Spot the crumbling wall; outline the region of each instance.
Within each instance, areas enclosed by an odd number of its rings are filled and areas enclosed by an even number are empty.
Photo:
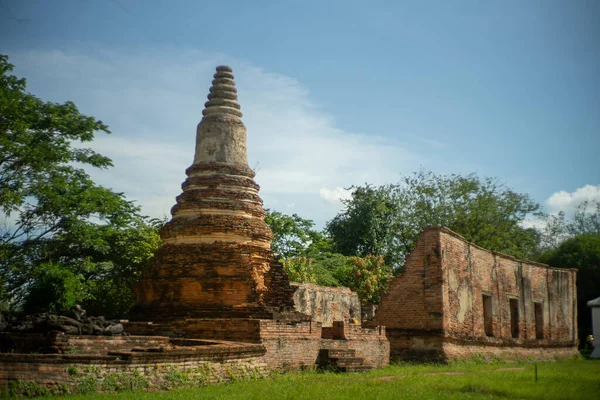
[[[316,363],[320,347],[322,328],[320,323],[311,321],[295,322],[290,322],[267,320],[260,320],[260,343],[265,347],[266,351],[263,361],[268,364],[271,369],[286,370],[297,370],[305,368],[312,368]]]
[[[553,269],[543,264],[518,260],[513,257],[487,250],[468,242],[459,235],[446,228],[429,228],[422,232],[416,247],[407,260],[405,272],[392,280],[388,292],[382,297],[377,316],[377,324],[386,326],[392,358],[427,359],[442,359],[468,357],[476,354],[513,357],[517,355],[545,357],[548,352],[534,349],[554,348],[557,355],[574,354],[577,342],[576,309],[576,269]]]
[[[390,357],[390,344],[386,336],[386,328],[381,326],[366,328],[358,325],[340,321],[335,321],[332,327],[323,328],[322,337],[320,344],[320,349],[339,350],[354,350],[357,357],[364,359],[364,365],[380,368],[388,366]]]
[[[519,260],[513,257],[483,249],[465,240],[457,234],[447,229],[439,229],[442,257],[443,273],[447,286],[443,293],[444,299],[444,334],[458,343],[463,342],[471,344],[475,342],[492,345],[541,347],[546,346],[570,346],[576,344],[576,271],[572,269],[554,269],[542,264]],[[491,303],[490,328],[485,332],[484,295],[488,297]],[[511,300],[516,307],[511,311]]]
[[[421,235],[415,249],[407,259],[404,273],[392,279],[387,291],[382,297],[375,320],[377,325],[385,326],[387,337],[390,342],[390,358],[395,359],[435,359],[442,350],[440,337],[443,329],[443,307],[442,300],[443,280],[441,272],[440,250],[439,237],[435,231],[424,231]]]
[[[121,390],[147,390],[170,389],[186,386],[203,386],[207,384],[231,381],[242,379],[254,379],[268,375],[269,369],[263,358],[265,351],[264,346],[239,344],[229,342],[196,346],[170,351],[159,352],[153,351],[117,351],[106,354],[38,354],[0,353],[0,394],[4,391],[14,394],[40,395],[55,394],[86,393],[98,391],[109,392]]]
[[[323,327],[328,327],[332,326],[334,321],[347,321],[351,319],[356,320],[360,323],[361,309],[360,301],[356,293],[345,287],[326,287],[305,283],[291,283],[292,287],[296,288],[294,296],[294,304],[296,311],[311,316],[312,321],[321,323]]]
[[[110,351],[130,350],[131,348],[139,346],[152,347],[158,347],[167,345],[170,339],[165,336],[128,336],[123,335],[109,336],[87,335],[71,335],[60,332],[38,333],[4,332],[0,332],[0,353],[37,353],[41,354],[48,353],[66,354],[70,353],[83,354],[105,354]]]

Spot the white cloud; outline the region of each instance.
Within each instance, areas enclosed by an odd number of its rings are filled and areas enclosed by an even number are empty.
[[[295,212],[320,224],[334,216],[340,207],[339,199],[348,195],[340,188],[366,183],[379,184],[396,181],[399,174],[414,170],[415,166],[430,164],[427,159],[392,140],[377,135],[373,132],[355,133],[342,130],[333,125],[331,116],[314,105],[306,88],[293,78],[270,72],[224,55],[205,53],[193,50],[100,50],[92,51],[28,51],[10,55],[16,74],[28,77],[28,90],[46,100],[75,102],[83,113],[95,116],[109,125],[113,135],[100,135],[91,146],[114,160],[115,168],[104,171],[93,171],[93,177],[100,183],[122,193],[141,204],[144,214],[160,217],[167,215],[181,189],[180,184],[185,178],[184,170],[192,163],[196,129],[216,65],[227,64],[233,66],[245,123],[248,129],[248,150],[250,167],[257,168],[257,179],[266,207],[275,208],[292,204]],[[323,205],[322,198],[328,201],[330,205]]]
[[[572,218],[574,211],[582,204],[587,201],[588,205],[585,212],[594,212],[596,209],[593,203],[600,202],[600,185],[590,185],[588,184],[572,192],[562,191],[555,192],[544,201],[547,207],[545,211],[552,215],[557,215],[561,211],[565,212],[567,220]],[[528,216],[520,225],[525,228],[534,228],[538,230],[543,230],[547,225],[546,220],[535,216]]]
[[[352,195],[351,196],[352,190],[348,190],[340,187],[338,187],[331,189],[325,187],[320,189],[320,197],[331,203],[336,204],[341,203],[341,200],[346,200],[351,199]]]
[[[553,194],[546,200],[546,204],[550,207],[551,212],[565,211],[567,213],[573,212],[578,206],[587,201],[588,203],[588,211],[593,211],[592,202],[600,202],[600,185],[589,185],[589,184],[575,190],[574,192],[560,191]]]
[[[545,228],[547,224],[545,220],[539,218],[534,216],[527,216],[520,224],[524,229],[528,229],[533,228],[539,230],[541,230]]]

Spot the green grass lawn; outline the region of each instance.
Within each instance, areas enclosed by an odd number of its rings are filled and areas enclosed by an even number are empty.
[[[327,373],[293,373],[276,376],[270,379],[240,382],[190,389],[175,390],[167,392],[123,392],[116,394],[92,394],[63,397],[68,400],[83,399],[259,399],[467,399],[593,399],[600,399],[600,361],[580,360],[537,363],[539,380],[535,381],[535,365],[531,363],[507,364],[503,363],[481,364],[463,362],[447,365],[423,364],[399,364],[366,373],[343,374]]]

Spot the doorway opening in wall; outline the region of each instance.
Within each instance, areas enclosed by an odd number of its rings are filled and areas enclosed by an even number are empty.
[[[534,302],[534,309],[535,325],[536,339],[543,339],[544,337],[544,330],[543,309],[543,305],[542,303]]]
[[[492,297],[488,295],[482,295],[483,302],[483,306],[484,328],[486,336],[494,336],[493,332],[492,313]]]
[[[509,304],[511,320],[511,334],[513,338],[518,338],[519,336],[519,310],[518,299],[509,299]]]

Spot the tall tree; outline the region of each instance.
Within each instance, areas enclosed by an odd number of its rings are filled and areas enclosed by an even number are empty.
[[[412,250],[420,232],[427,226],[446,226],[462,235],[468,240],[486,248],[524,258],[533,257],[539,240],[537,232],[532,229],[524,229],[521,225],[525,217],[536,212],[539,206],[526,195],[517,193],[493,179],[482,179],[475,175],[462,176],[456,175],[437,175],[431,172],[421,171],[403,178],[398,184],[378,187],[367,185],[354,188],[351,199],[344,201],[345,209],[329,222],[326,228],[331,237],[334,251],[350,256],[382,255],[386,263],[398,271],[403,266],[405,258]]]
[[[95,118],[83,115],[71,101],[61,104],[43,101],[26,91],[26,81],[9,74],[13,69],[6,56],[0,55],[0,205],[4,218],[0,231],[0,280],[4,304],[14,307],[24,307],[26,311],[63,311],[78,302],[110,315],[123,314],[132,303],[132,294],[128,285],[133,282],[144,264],[158,246],[160,240],[155,229],[141,216],[139,207],[126,200],[123,194],[95,184],[82,167],[87,166],[103,169],[113,165],[110,159],[78,144],[91,142],[97,132],[110,133],[107,126]],[[108,307],[107,296],[111,296],[115,301]]]

